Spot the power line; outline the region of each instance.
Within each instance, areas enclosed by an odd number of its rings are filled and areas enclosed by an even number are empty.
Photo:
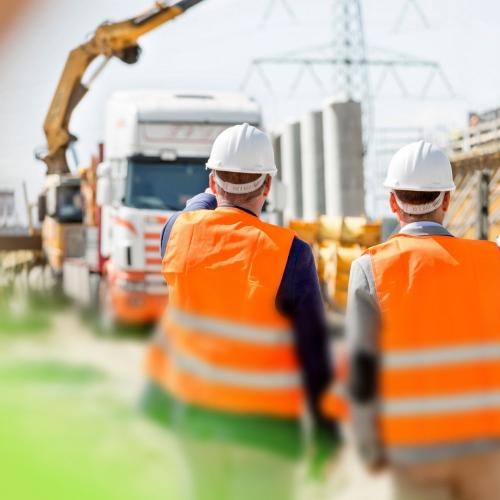
[[[427,29],[430,27],[426,17],[416,0],[407,0],[403,6],[394,25],[393,32],[399,32],[405,20],[409,10],[412,9],[417,15],[421,21],[422,25]]]
[[[261,26],[265,26],[268,22],[272,15],[278,5],[281,5],[287,14],[290,19],[295,22],[298,22],[298,19],[288,1],[289,0],[270,0],[264,13],[261,20]]]

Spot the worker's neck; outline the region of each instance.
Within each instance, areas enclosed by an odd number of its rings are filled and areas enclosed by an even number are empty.
[[[259,217],[261,213],[262,209],[262,203],[258,200],[254,200],[247,202],[240,202],[236,203],[233,201],[229,201],[221,197],[217,197],[218,207],[229,206],[234,206],[243,209],[252,213]]]
[[[443,218],[439,217],[434,217],[431,216],[427,217],[400,217],[399,219],[400,227],[403,227],[409,224],[414,223],[429,222],[433,222],[442,225],[443,223]]]

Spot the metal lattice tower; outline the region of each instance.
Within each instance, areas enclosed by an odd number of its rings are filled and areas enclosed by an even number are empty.
[[[439,79],[450,97],[454,96],[453,90],[441,68],[435,61],[419,59],[411,56],[380,48],[376,49],[377,57],[368,57],[365,41],[362,7],[362,0],[332,0],[332,38],[329,43],[293,50],[276,56],[253,59],[242,85],[244,89],[254,74],[258,76],[271,94],[274,94],[273,78],[268,75],[270,67],[289,66],[296,68],[296,73],[290,80],[289,97],[292,97],[305,77],[309,77],[323,94],[337,95],[361,102],[363,111],[363,137],[366,150],[373,134],[374,124],[373,102],[388,80],[392,80],[405,98],[409,97],[410,93],[400,70],[407,68],[417,68],[428,73],[421,89],[417,94],[419,98],[425,99],[433,82]],[[370,89],[370,77],[374,78],[374,85]],[[325,78],[325,67],[328,71],[329,76]],[[411,5],[416,6],[415,0],[411,0]],[[370,67],[376,71],[373,75]]]
[[[429,73],[418,95],[419,98],[425,99],[428,95],[431,83],[437,79],[442,83],[450,97],[454,97],[454,92],[439,64],[431,60],[422,60],[409,55],[378,48],[377,52],[383,55],[376,57],[368,57],[364,36],[364,29],[361,0],[333,0],[332,7],[332,38],[329,43],[297,49],[272,57],[258,58],[253,60],[241,86],[246,87],[254,73],[260,78],[270,93],[274,93],[273,78],[269,77],[267,70],[273,66],[294,66],[297,70],[295,77],[291,77],[290,98],[294,94],[306,75],[315,83],[319,90],[330,95],[340,94],[363,103],[364,113],[371,113],[371,101],[390,77],[396,83],[403,96],[410,97],[409,91],[399,70],[406,68],[418,68]],[[379,71],[374,86],[375,93],[371,93],[369,67]],[[316,69],[331,67],[331,78],[328,82]],[[411,5],[417,5],[414,0]]]
[[[360,0],[334,0],[333,5],[333,37],[330,47],[331,57],[339,60],[339,64],[336,65],[333,72],[332,91],[346,96],[356,100],[364,101],[367,96],[367,82],[366,67],[355,63],[366,59],[362,14]]]
[[[371,137],[373,114],[373,107],[370,94],[368,69],[366,65],[356,63],[366,60],[366,52],[361,0],[334,0],[332,7],[332,27],[333,37],[330,47],[331,57],[339,59],[340,63],[333,66],[332,87],[333,95],[340,95],[361,102],[363,111],[362,119],[363,123],[363,133],[364,149],[366,150]]]

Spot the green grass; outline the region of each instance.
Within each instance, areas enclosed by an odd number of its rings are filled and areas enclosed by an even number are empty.
[[[74,365],[53,361],[24,361],[3,365],[0,369],[0,377],[3,384],[9,383],[22,385],[25,384],[36,384],[38,387],[45,383],[64,384],[65,387],[69,384],[85,384],[102,381],[106,378],[104,373],[90,366],[80,365]]]
[[[2,337],[39,334],[47,331],[51,324],[51,315],[56,312],[63,310],[68,305],[63,299],[56,295],[31,293],[21,298],[15,296],[13,289],[9,287],[0,288],[0,336]]]
[[[0,498],[12,500],[101,500],[166,500],[184,498],[178,479],[180,475],[178,458],[167,434],[162,434],[141,419],[134,409],[113,398],[105,387],[106,376],[93,368],[54,362],[30,364],[8,364],[0,370]]]
[[[28,302],[19,306],[11,301],[0,301],[0,336],[4,337],[9,336],[27,335],[38,334],[47,331],[50,326],[50,317],[47,310],[37,306],[33,306]]]

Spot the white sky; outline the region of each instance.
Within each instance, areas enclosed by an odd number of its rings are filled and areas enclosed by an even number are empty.
[[[114,90],[136,88],[173,88],[209,90],[239,90],[251,58],[266,56],[328,41],[332,30],[332,0],[288,0],[298,20],[292,20],[278,0],[271,17],[263,25],[263,16],[271,0],[207,0],[172,23],[166,25],[142,38],[143,53],[140,63],[129,67],[116,60],[110,63],[75,113],[70,130],[80,138],[77,147],[81,162],[85,163],[103,136],[103,112],[106,99]],[[438,83],[431,88],[432,99],[426,101],[397,98],[397,87],[389,80],[375,106],[376,125],[380,127],[412,126],[426,128],[448,128],[465,126],[467,110],[483,110],[500,105],[500,66],[497,62],[500,43],[500,2],[493,0],[417,0],[431,28],[426,29],[415,11],[409,8],[404,21],[396,32],[393,27],[407,0],[363,0],[366,43],[368,47],[380,47],[439,62],[458,96],[454,99],[437,99],[446,93]],[[35,199],[43,178],[44,166],[33,159],[33,148],[44,144],[42,122],[68,51],[77,45],[105,19],[119,20],[138,13],[150,6],[152,0],[34,0],[33,6],[3,40],[0,51],[0,186],[19,190],[22,180],[27,180],[31,199]],[[295,99],[287,99],[291,75],[286,71],[268,70],[278,96],[270,96],[259,79],[253,79],[245,91],[261,102],[268,127],[275,127],[287,120],[298,118],[304,110],[320,107],[324,97],[315,87],[305,82]],[[418,89],[426,74],[402,70],[400,74],[410,89]],[[18,212],[22,213],[22,200],[17,197]],[[373,57],[382,54],[373,50]]]

